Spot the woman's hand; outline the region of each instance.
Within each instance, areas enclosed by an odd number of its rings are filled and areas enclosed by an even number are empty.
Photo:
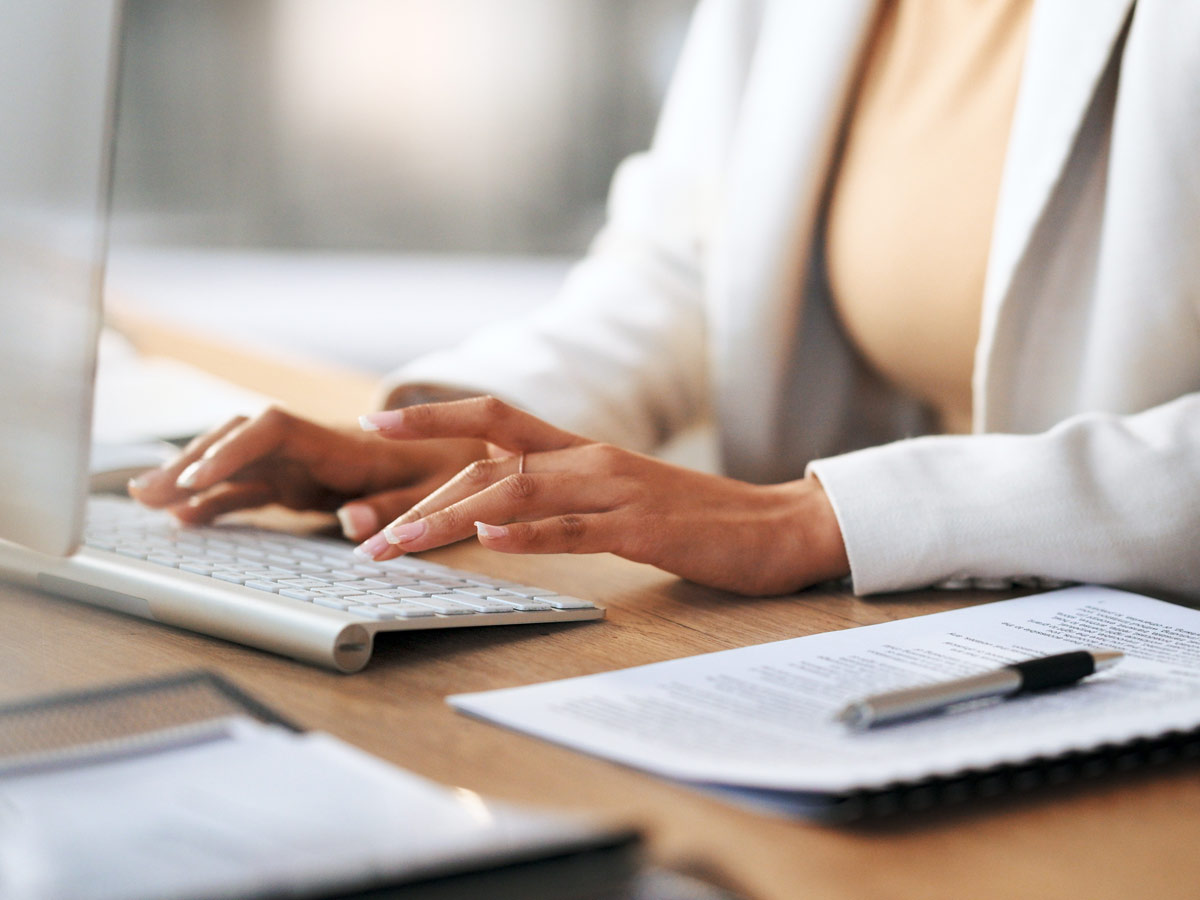
[[[414,407],[363,416],[363,428],[399,442],[452,438],[489,442],[489,451],[357,548],[360,556],[381,560],[450,543],[477,534],[484,547],[512,553],[608,552],[653,565],[696,582],[745,594],[761,595],[787,593],[816,582],[848,574],[848,563],[837,520],[820,484],[811,478],[778,485],[760,486],[690,470],[569,434],[489,396]]]
[[[399,444],[383,443],[360,431],[344,432],[318,425],[275,407],[250,420],[241,416],[192,442],[176,459],[129,482],[131,496],[154,508],[166,508],[189,525],[205,523],[224,513],[274,503],[300,510],[336,510],[346,536],[359,542],[444,483],[470,461],[486,454],[486,443],[477,439],[430,440]]]

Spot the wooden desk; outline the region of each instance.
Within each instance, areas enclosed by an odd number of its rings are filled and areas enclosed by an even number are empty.
[[[842,830],[754,815],[655,778],[458,715],[442,702],[445,695],[549,680],[940,610],[996,598],[994,594],[925,593],[866,600],[831,591],[814,591],[787,598],[747,600],[681,582],[650,568],[607,556],[519,558],[490,553],[472,541],[430,554],[435,559],[596,599],[610,610],[605,621],[548,627],[519,626],[381,635],[372,663],[361,674],[341,676],[242,647],[0,583],[0,701],[201,666],[222,673],[304,727],[326,730],[417,773],[499,798],[578,811],[642,825],[657,860],[709,870],[750,898],[797,898],[1195,898],[1200,892],[1200,771],[1194,767],[1110,779],[870,828]]]

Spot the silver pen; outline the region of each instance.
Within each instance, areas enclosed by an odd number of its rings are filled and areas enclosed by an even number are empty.
[[[1092,674],[1112,667],[1124,656],[1120,651],[1104,649],[1087,649],[1067,652],[1011,664],[989,672],[943,682],[869,696],[851,703],[839,712],[835,719],[854,729],[863,729],[938,712],[956,704],[996,697],[1008,697],[1027,692],[1072,684]]]

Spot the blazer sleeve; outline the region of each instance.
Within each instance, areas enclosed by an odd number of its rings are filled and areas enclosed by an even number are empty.
[[[947,582],[1033,579],[1097,583],[1194,598],[1200,595],[1200,394],[1190,394],[1129,417],[1092,412],[1067,419],[1045,433],[1030,435],[931,436],[902,441],[815,461],[807,468],[824,484],[846,540],[855,593],[864,594],[917,588]]]
[[[421,383],[496,394],[568,430],[637,449],[649,449],[706,414],[709,401],[706,323],[702,286],[705,245],[721,170],[731,136],[758,21],[758,3],[705,0],[695,12],[650,150],[622,163],[610,189],[607,223],[585,259],[572,270],[556,300],[525,319],[478,333],[450,351],[427,355],[390,374],[383,387],[385,394],[404,384]]]

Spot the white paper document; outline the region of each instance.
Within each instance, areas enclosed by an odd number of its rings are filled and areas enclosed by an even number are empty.
[[[1096,587],[1078,587],[962,609],[538,685],[449,697],[449,702],[461,711],[577,749],[676,779],[713,784],[800,792],[839,793],[992,767],[1200,726],[1200,612],[1138,595]],[[1127,657],[1113,668],[1071,686],[863,732],[852,731],[833,718],[846,703],[874,693],[973,674],[1027,658],[1088,647],[1121,649]]]
[[[167,358],[141,355],[121,336],[106,330],[101,334],[94,401],[93,436],[96,441],[108,444],[137,443],[160,439],[169,440],[188,438],[208,431],[237,415],[254,415],[271,404],[271,398],[240,387],[185,363]]]
[[[389,765],[323,733],[297,734],[244,720],[234,720],[228,733],[186,746],[15,775],[0,775],[0,896],[9,900],[116,900],[320,895],[401,883],[427,875],[526,858],[582,843],[592,831],[580,824],[485,803],[472,792],[444,788]]]

